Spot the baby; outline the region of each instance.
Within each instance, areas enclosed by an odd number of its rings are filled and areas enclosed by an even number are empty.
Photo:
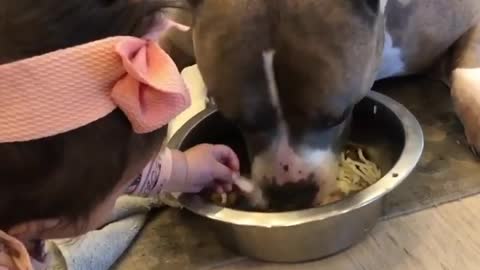
[[[0,5],[0,237],[0,270],[46,269],[49,257],[45,253],[43,240],[74,237],[103,226],[117,198],[125,193],[146,196],[163,192],[197,192],[217,181],[228,190],[233,177],[239,170],[239,160],[230,148],[220,145],[201,145],[184,152],[162,148],[168,122],[190,105],[190,99],[179,73],[173,62],[155,42],[168,27],[180,27],[162,17],[160,11],[173,1],[110,0],[1,0]]]

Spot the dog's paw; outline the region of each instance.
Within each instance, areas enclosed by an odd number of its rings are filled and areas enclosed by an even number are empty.
[[[480,68],[474,69],[458,69],[454,70],[452,78],[452,97],[456,112],[464,127],[466,138],[472,151],[476,157],[480,158]]]

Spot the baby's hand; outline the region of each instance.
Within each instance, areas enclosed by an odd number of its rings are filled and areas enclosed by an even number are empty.
[[[219,181],[221,185],[225,187],[225,189],[230,189],[234,173],[238,173],[240,165],[237,155],[229,147],[222,145],[217,145],[204,144],[193,147],[185,152],[188,169],[187,181],[190,187],[184,192],[199,192],[204,188],[212,185],[215,181]]]

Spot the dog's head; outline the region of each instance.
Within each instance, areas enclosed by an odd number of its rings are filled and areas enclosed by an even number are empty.
[[[195,53],[198,65],[210,94],[215,100],[221,112],[240,127],[247,141],[249,153],[253,162],[252,177],[264,190],[268,200],[275,196],[270,190],[292,189],[292,182],[301,185],[311,185],[315,190],[308,199],[302,198],[303,204],[319,203],[335,189],[335,180],[337,173],[337,158],[345,139],[348,124],[353,106],[365,96],[373,84],[380,61],[383,44],[385,0],[189,0],[193,10],[193,36]],[[272,68],[277,87],[278,105],[270,95],[263,54],[268,50],[275,51]]]

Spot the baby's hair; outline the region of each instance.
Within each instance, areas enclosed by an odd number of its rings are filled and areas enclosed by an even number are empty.
[[[166,134],[165,128],[148,134],[139,135],[133,132],[130,122],[122,112],[117,109],[105,117],[88,125],[66,133],[47,138],[25,142],[0,144],[0,230],[6,230],[19,223],[36,220],[62,217],[73,222],[80,218],[86,217],[98,205],[117,187],[127,171],[152,157],[159,151]],[[146,33],[152,24],[155,14],[166,7],[175,7],[174,1],[147,0],[0,0],[0,64],[3,64],[112,36],[127,35],[140,37]]]

